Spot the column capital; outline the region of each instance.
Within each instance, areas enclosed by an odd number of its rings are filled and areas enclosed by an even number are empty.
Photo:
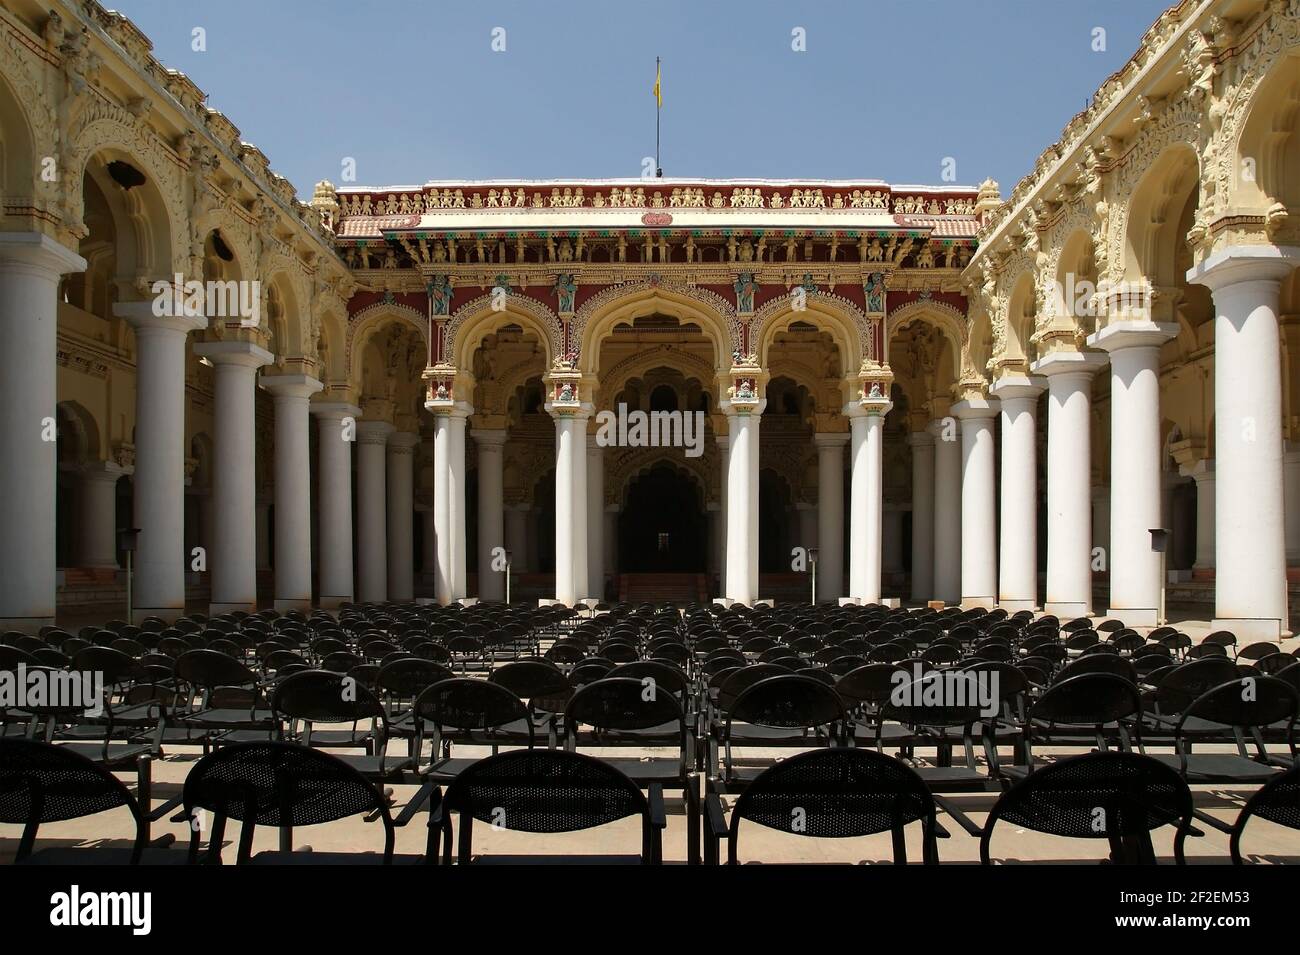
[[[490,451],[502,448],[507,440],[509,434],[508,429],[470,428],[470,436],[481,449]]]
[[[362,413],[360,407],[343,402],[310,402],[309,412],[323,419],[340,419],[344,417],[358,418]]]
[[[761,416],[767,404],[767,398],[749,398],[739,399],[724,399],[719,402],[718,406],[728,419],[736,418],[755,417]]]
[[[1182,476],[1192,478],[1198,485],[1204,482],[1213,482],[1215,478],[1215,460],[1211,458],[1203,458],[1179,466],[1179,472]]]
[[[1034,374],[1050,377],[1068,374],[1091,376],[1106,364],[1108,359],[1104,353],[1074,350],[1054,351],[1032,363],[1031,370]]]
[[[152,328],[175,331],[185,334],[196,331],[201,331],[207,327],[207,319],[202,315],[192,315],[181,312],[166,315],[167,309],[155,307],[155,303],[149,302],[130,301],[114,303],[113,315],[124,320],[138,331]]]
[[[323,389],[323,384],[313,377],[303,374],[287,374],[267,375],[263,374],[259,381],[260,386],[277,398],[307,398]]]
[[[436,418],[455,418],[466,419],[475,412],[471,404],[464,401],[455,401],[453,402],[426,402],[425,406]]]
[[[820,449],[830,449],[841,448],[847,445],[850,437],[848,433],[844,432],[818,432],[813,435],[814,444]]]
[[[214,341],[195,344],[192,351],[201,358],[206,358],[212,365],[227,364],[255,369],[274,362],[274,356],[267,350],[250,342],[242,341]]]
[[[1178,326],[1174,323],[1160,323],[1144,320],[1125,320],[1113,322],[1100,329],[1086,340],[1090,347],[1104,350],[1111,353],[1129,348],[1144,347],[1158,347],[1177,336]]]
[[[883,417],[892,409],[893,405],[888,399],[872,398],[863,398],[863,399],[847,402],[842,409],[842,414],[851,419]]]
[[[1035,399],[1045,391],[1047,386],[1046,380],[1040,376],[1033,376],[1013,373],[1003,375],[994,381],[989,390],[992,395],[998,399],[1005,401],[1020,399]]]
[[[564,403],[552,402],[546,402],[543,406],[544,410],[552,416],[557,422],[568,419],[578,419],[585,420],[592,416],[594,409],[594,405],[587,402]]]
[[[357,422],[357,442],[364,445],[374,445],[383,446],[387,444],[388,436],[396,430],[390,422],[375,420],[363,420]]]
[[[86,259],[43,233],[28,231],[26,232],[0,232],[0,267],[23,266],[44,271],[54,276],[86,270]]]
[[[1279,281],[1300,265],[1300,247],[1261,245],[1257,246],[1229,246],[1212,253],[1188,270],[1186,277],[1189,283],[1205,285],[1213,292],[1235,283],[1250,281]]]
[[[981,397],[973,397],[953,404],[950,409],[952,414],[963,421],[968,420],[991,419],[998,415],[1000,408],[1000,403],[997,398],[989,399]]]

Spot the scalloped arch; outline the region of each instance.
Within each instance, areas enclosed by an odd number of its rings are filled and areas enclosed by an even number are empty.
[[[740,324],[733,305],[720,295],[709,290],[671,283],[644,281],[623,284],[606,288],[582,304],[574,316],[571,341],[578,351],[580,367],[591,374],[596,372],[599,359],[599,343],[613,324],[633,312],[648,313],[636,307],[650,303],[664,313],[699,324],[703,332],[714,344],[717,367],[723,367],[729,360],[730,353],[740,347]]]
[[[514,318],[539,335],[545,346],[545,366],[548,370],[563,352],[563,326],[557,315],[546,305],[529,296],[511,294],[507,296],[505,309],[493,308],[494,296],[487,293],[462,305],[443,326],[442,354],[459,369],[469,370],[470,340],[475,346],[490,332]]]
[[[865,359],[881,359],[875,352],[873,323],[853,302],[841,296],[817,290],[806,291],[806,310],[795,310],[791,302],[795,291],[791,291],[766,303],[756,311],[751,323],[751,341],[757,343],[757,357],[761,366],[767,367],[767,353],[777,332],[781,329],[786,318],[792,321],[811,312],[829,319],[831,334],[840,350],[845,372],[856,371]]]

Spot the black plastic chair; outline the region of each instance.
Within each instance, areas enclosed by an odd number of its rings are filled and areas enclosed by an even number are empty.
[[[250,742],[228,745],[204,757],[190,770],[182,790],[183,818],[191,824],[189,859],[198,863],[201,837],[206,833],[209,844],[202,862],[219,864],[227,819],[242,823],[236,864],[355,864],[359,862],[393,863],[395,830],[385,795],[355,769],[333,755],[296,744],[281,742]],[[364,813],[380,820],[384,830],[383,854],[293,852],[293,829],[335,821]],[[260,825],[280,829],[280,850],[251,855],[255,828]],[[431,834],[431,847],[436,851],[436,835]],[[212,813],[210,824],[200,811]]]
[[[415,765],[414,757],[392,758],[386,753],[389,736],[386,712],[379,698],[364,684],[346,675],[322,670],[307,670],[290,675],[277,685],[271,699],[271,709],[282,721],[300,723],[297,741],[307,747],[364,748],[365,754],[335,756],[369,779],[380,779],[396,775]],[[352,723],[351,730],[314,730],[315,723]],[[368,724],[368,728],[358,732],[358,724]]]
[[[440,821],[447,839],[443,859],[449,865],[452,851],[450,812],[459,813],[457,858],[460,865],[473,862],[472,833],[475,819],[505,830],[539,833],[558,833],[584,830],[635,815],[642,821],[642,842],[639,856],[491,857],[481,858],[479,862],[534,862],[597,863],[636,862],[655,865],[662,861],[661,841],[666,818],[660,786],[651,784],[648,798],[636,782],[600,759],[561,750],[512,750],[484,758],[462,772],[448,788],[440,807],[435,808],[434,821]]]
[[[1246,825],[1252,817],[1257,817],[1294,830],[1300,830],[1300,766],[1295,766],[1286,772],[1272,779],[1250,797],[1230,830],[1230,854],[1234,864],[1240,865],[1244,862],[1241,852],[1241,842]]]
[[[995,825],[1000,821],[1037,832],[1071,838],[1108,839],[1113,862],[1133,864],[1155,864],[1149,832],[1164,825],[1177,825],[1174,847],[1176,864],[1184,864],[1184,840],[1192,830],[1193,804],[1190,788],[1176,772],[1157,760],[1139,754],[1110,751],[1073,756],[1044,767],[1014,785],[998,799],[986,821],[980,839],[980,862],[991,865],[990,845]]]
[[[0,823],[24,826],[14,860],[15,864],[42,864],[65,865],[184,864],[185,853],[166,849],[174,840],[169,833],[150,843],[150,822],[158,820],[177,807],[176,799],[146,813],[137,799],[107,768],[64,746],[13,737],[0,739]],[[135,822],[136,832],[131,848],[59,846],[33,851],[40,825],[80,818],[126,806]]]
[[[924,863],[938,864],[936,804],[924,781],[902,762],[870,750],[837,748],[811,751],[791,757],[765,770],[739,795],[727,824],[718,795],[711,790],[706,798],[709,835],[706,845],[706,862],[718,864],[720,838],[728,840],[728,864],[737,865],[739,831],[742,819],[773,829],[811,837],[842,838],[863,836],[888,831],[892,833],[895,864],[907,862],[904,827],[914,821],[922,823]]]

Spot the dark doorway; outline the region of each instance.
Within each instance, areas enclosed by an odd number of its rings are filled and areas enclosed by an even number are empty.
[[[665,462],[635,478],[629,488],[626,504],[619,518],[619,568],[622,573],[703,573],[706,568],[707,524],[697,484],[691,477]]]

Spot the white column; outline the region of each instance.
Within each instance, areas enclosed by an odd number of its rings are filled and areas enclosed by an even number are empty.
[[[460,600],[468,596],[467,555],[467,530],[465,450],[466,420],[472,409],[466,403],[458,403],[450,415],[449,476],[450,480],[451,538],[450,550],[453,599]]]
[[[998,379],[990,390],[1001,402],[1001,464],[998,605],[1011,612],[1037,609],[1037,546],[1038,542],[1037,445],[1036,414],[1038,400],[1045,387],[1044,380],[1021,375],[1008,375]]]
[[[596,435],[588,435],[586,471],[587,511],[587,551],[586,555],[588,579],[587,595],[601,601],[605,595],[604,449],[597,443]]]
[[[1213,459],[1201,459],[1188,466],[1180,466],[1180,473],[1194,480],[1196,497],[1196,543],[1193,570],[1212,569],[1215,565],[1215,463]]]
[[[451,415],[446,413],[435,414],[434,467],[434,494],[433,519],[435,532],[436,560],[433,572],[436,600],[444,606],[455,600],[453,567],[452,526],[453,515],[452,500],[453,481],[451,475],[452,439]]]
[[[387,524],[387,596],[391,602],[411,602],[414,598],[414,455],[419,442],[419,433],[396,431],[388,437],[386,446]]]
[[[584,597],[588,582],[585,562],[587,500],[585,484],[586,440],[586,423],[590,410],[580,409],[549,409],[555,417],[557,462],[556,466],[555,547],[555,599],[570,607]]]
[[[1188,272],[1188,280],[1209,286],[1215,306],[1216,583],[1215,629],[1231,629],[1240,641],[1275,639],[1290,629],[1288,621],[1284,513],[1281,364],[1278,317],[1280,284],[1300,263],[1300,249],[1252,246],[1232,247],[1214,253]]]
[[[851,431],[851,466],[849,558],[849,599],[859,603],[879,603],[881,597],[883,423],[890,406],[887,401],[880,407],[865,407],[856,401],[845,405],[844,414],[850,417]]]
[[[1162,586],[1160,554],[1153,549],[1150,529],[1169,525],[1162,524],[1161,440],[1159,390],[1159,361],[1161,344],[1177,335],[1177,325],[1144,321],[1116,320],[1088,338],[1088,344],[1109,352],[1111,365],[1111,465],[1122,478],[1123,492],[1114,496],[1111,507],[1110,604],[1107,614],[1133,627],[1157,627]]]
[[[471,433],[477,452],[478,500],[478,595],[481,600],[500,602],[504,600],[505,590],[504,571],[493,568],[493,551],[497,548],[505,548],[509,546],[505,538],[504,526],[503,447],[509,433],[504,429],[473,429]]]
[[[961,573],[961,604],[963,608],[979,607],[992,608],[997,598],[997,564],[995,471],[996,459],[994,420],[998,414],[998,402],[979,397],[962,401],[953,406],[952,411],[960,419],[962,436]]]
[[[718,535],[719,585],[719,593],[723,598],[727,597],[728,543],[730,532],[728,502],[728,490],[730,483],[730,434],[717,434],[716,439],[719,448],[720,524],[720,531]]]
[[[422,525],[421,582],[426,585],[434,583],[435,575],[434,570],[437,564],[437,537],[434,519],[434,511],[431,504],[423,504],[417,503],[416,507]],[[421,494],[417,490],[416,495],[418,502]]]
[[[1286,442],[1284,449],[1284,475],[1285,547],[1287,563],[1291,565],[1300,564],[1300,442]]]
[[[206,320],[201,316],[155,317],[153,304],[134,302],[115,305],[114,314],[130,322],[135,331],[137,384],[134,470],[133,474],[134,526],[140,529],[136,552],[132,555],[134,613],[137,620],[150,615],[171,621],[185,613],[185,573],[190,563],[184,546],[185,414],[188,402],[185,391],[186,340],[189,333],[206,327]],[[201,542],[207,551],[209,569],[217,530],[213,520],[210,535]],[[213,513],[213,496],[209,496],[208,510]]]
[[[755,409],[740,411],[728,408],[729,442],[727,462],[726,512],[727,516],[726,585],[725,595],[729,600],[751,607],[758,597],[758,472],[759,428],[764,401],[760,401]]]
[[[117,483],[125,470],[113,462],[97,461],[86,465],[79,471],[77,515],[79,535],[76,562],[79,567],[97,567],[114,568],[118,567],[116,532]]]
[[[527,518],[530,505],[521,503],[505,508],[505,531],[506,547],[511,553],[511,569],[512,575],[529,571],[528,550]]]
[[[927,601],[934,596],[935,540],[934,506],[935,502],[935,437],[930,432],[911,432],[908,439],[912,452],[912,530],[911,599],[915,602]]]
[[[850,437],[843,433],[818,433],[813,436],[818,453],[818,503],[817,507],[819,556],[818,563],[817,598],[819,602],[837,602],[844,594],[843,530],[844,526],[843,504],[844,450]]]
[[[1090,444],[1091,392],[1093,374],[1106,362],[1103,355],[1073,351],[1051,353],[1034,363],[1031,370],[1048,378],[1047,520],[1048,540],[1047,579],[1045,611],[1065,618],[1084,616],[1091,612],[1092,589],[1091,570],[1091,467]]]
[[[263,376],[260,385],[274,396],[275,426],[274,464],[275,580],[275,605],[276,610],[307,609],[311,607],[311,503],[310,499],[309,400],[311,395],[321,390],[322,382],[305,375]]]
[[[257,369],[274,359],[268,351],[247,341],[215,341],[194,345],[194,353],[209,360],[214,369],[214,407],[213,480],[214,507],[217,515],[213,552],[208,555],[212,613],[256,609],[257,598],[256,551],[255,397]]]
[[[934,558],[933,598],[948,604],[958,604],[961,598],[961,466],[962,460],[960,436],[956,417],[937,419],[932,425],[935,440],[934,451],[934,542],[933,546]]]
[[[896,575],[904,572],[903,558],[903,523],[904,509],[895,506],[886,508],[883,513],[882,572],[887,575]]]
[[[385,421],[373,420],[357,422],[357,549],[357,598],[362,603],[382,603],[387,599],[386,489],[386,449],[388,438],[395,426]]]
[[[318,544],[319,564],[318,587],[320,606],[331,609],[354,600],[352,472],[352,445],[357,441],[359,408],[347,403],[311,403],[310,410],[318,418]]]
[[[34,630],[54,623],[56,591],[56,373],[58,289],[62,274],[84,270],[86,261],[63,246],[36,232],[0,233],[0,628]],[[178,450],[176,507],[179,525],[183,532],[183,490],[182,455]],[[172,558],[180,578],[184,534],[179,531]]]

